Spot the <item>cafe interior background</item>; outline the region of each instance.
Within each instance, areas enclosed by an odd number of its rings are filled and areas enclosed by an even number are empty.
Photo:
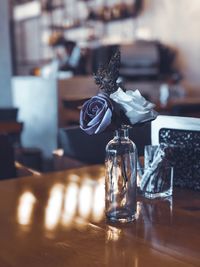
[[[193,106],[192,115],[196,117],[200,117],[200,38],[199,34],[200,22],[199,16],[200,10],[200,4],[198,0],[182,0],[178,1],[170,0],[114,0],[110,1],[100,0],[31,0],[6,0],[0,2],[0,115],[1,133],[8,135],[10,151],[3,140],[1,152],[5,167],[11,161],[10,156],[22,164],[38,171],[54,171],[84,165],[85,162],[76,161],[72,158],[63,156],[63,147],[68,145],[58,138],[61,128],[78,126],[79,120],[80,105],[87,99],[96,93],[98,89],[92,76],[100,64],[106,63],[117,47],[121,52],[121,59],[120,78],[128,89],[139,89],[145,97],[156,104],[156,110],[161,114],[185,116],[184,110],[180,109],[180,105]],[[56,55],[54,42],[61,37],[74,42],[80,49],[84,64],[82,72],[62,71],[52,73],[50,67]],[[2,178],[15,176],[14,172],[10,173],[2,174]]]

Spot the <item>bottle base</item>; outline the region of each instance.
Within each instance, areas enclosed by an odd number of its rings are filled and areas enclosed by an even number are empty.
[[[120,209],[111,211],[107,213],[106,212],[106,217],[108,221],[108,222],[117,223],[128,223],[134,221],[136,218],[136,213],[130,213],[130,211],[124,208],[125,209]]]

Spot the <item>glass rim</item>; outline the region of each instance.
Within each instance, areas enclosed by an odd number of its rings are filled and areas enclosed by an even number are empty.
[[[136,169],[138,170],[151,169],[150,165],[149,167],[140,166],[142,167],[137,167]],[[163,166],[159,169],[174,169],[174,166]]]

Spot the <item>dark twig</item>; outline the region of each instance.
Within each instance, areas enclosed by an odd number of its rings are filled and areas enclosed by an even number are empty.
[[[117,80],[119,76],[120,58],[120,52],[118,49],[115,54],[112,57],[109,63],[105,66],[101,66],[98,70],[94,77],[96,83],[99,87],[101,91],[107,94],[110,94],[116,91],[118,87],[117,82]]]

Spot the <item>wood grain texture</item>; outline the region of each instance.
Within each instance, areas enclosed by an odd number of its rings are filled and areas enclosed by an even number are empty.
[[[108,266],[134,266],[138,267],[153,266],[165,267],[176,266],[184,267],[189,266],[200,266],[200,194],[189,190],[176,189],[173,198],[163,201],[151,201],[138,197],[137,208],[138,217],[135,222],[125,225],[108,225],[104,218],[104,169],[101,165],[47,174],[36,177],[27,177],[0,182],[0,267],[45,267]]]

